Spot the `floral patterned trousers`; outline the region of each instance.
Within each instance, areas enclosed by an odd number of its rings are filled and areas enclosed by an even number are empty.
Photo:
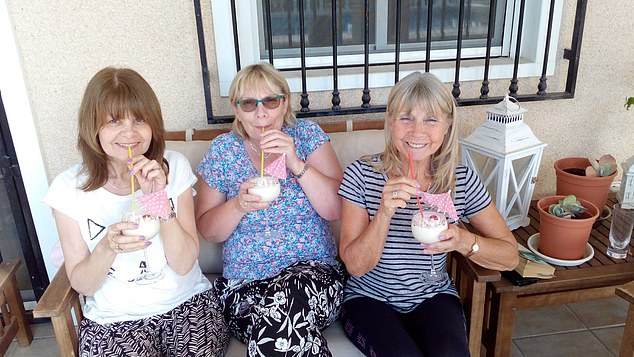
[[[238,339],[248,345],[248,356],[332,356],[321,331],[337,319],[343,297],[344,272],[339,268],[313,261],[303,261],[283,269],[279,274],[271,278],[244,283],[236,280],[230,280],[220,277],[214,282],[214,288],[218,296],[231,333]]]

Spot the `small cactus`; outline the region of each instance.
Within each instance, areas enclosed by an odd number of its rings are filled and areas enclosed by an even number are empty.
[[[586,208],[581,205],[581,204],[574,195],[568,195],[557,203],[549,205],[548,211],[550,214],[561,218],[568,219],[576,218],[586,211]]]
[[[597,160],[589,158],[591,165],[586,168],[586,176],[593,177],[602,177],[612,175],[617,169],[617,163],[615,158],[611,155],[603,155]]]

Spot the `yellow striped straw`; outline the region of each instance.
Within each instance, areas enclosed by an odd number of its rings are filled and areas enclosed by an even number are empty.
[[[135,212],[135,190],[134,175],[131,174],[130,176],[131,194],[132,198],[131,207],[132,212]],[[127,147],[128,151],[128,155],[131,160],[132,158],[132,152],[130,146]],[[129,165],[129,169],[132,169],[132,165],[131,162]]]
[[[262,148],[261,151],[261,168],[260,177],[263,177],[264,175],[264,153]],[[263,135],[264,131],[264,127],[262,127],[261,132]]]

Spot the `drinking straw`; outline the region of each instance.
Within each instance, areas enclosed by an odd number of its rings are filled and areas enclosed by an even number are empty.
[[[132,198],[131,207],[132,212],[135,212],[135,190],[134,175],[131,174],[130,176],[131,194]],[[132,159],[132,152],[130,146],[127,147],[128,153],[129,159]],[[132,164],[130,163],[128,168],[132,169]]]
[[[410,151],[408,150],[409,171],[409,176],[413,179],[415,179],[414,175],[413,168],[412,160]],[[421,219],[424,218],[424,214],[423,213],[421,204],[420,199],[418,194],[417,192],[416,196],[418,207],[421,215]]]
[[[261,150],[261,162],[260,173],[260,177],[263,177],[264,175],[264,153],[262,148]],[[263,135],[264,131],[264,127],[261,128],[261,132]]]

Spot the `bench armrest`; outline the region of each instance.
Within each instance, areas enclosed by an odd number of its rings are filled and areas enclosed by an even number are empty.
[[[37,306],[33,310],[33,314],[35,318],[48,318],[63,315],[61,314],[70,313],[70,302],[74,296],[78,296],[77,292],[73,290],[68,279],[64,265],[58,271],[53,279],[38,302]]]
[[[84,316],[81,311],[80,296],[71,286],[66,273],[64,265],[62,266],[57,273],[38,302],[37,306],[33,310],[33,316],[36,318],[50,318],[55,332],[57,343],[60,349],[62,356],[77,356],[78,346],[78,338],[72,313],[74,310],[76,319],[78,324]]]

